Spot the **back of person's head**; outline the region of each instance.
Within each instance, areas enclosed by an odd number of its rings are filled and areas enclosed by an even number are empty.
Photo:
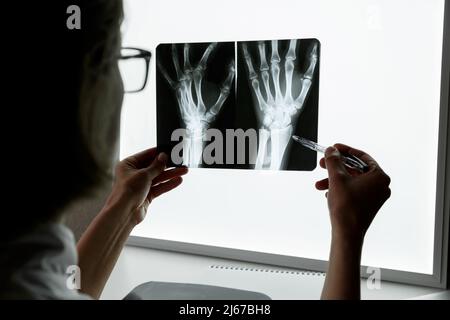
[[[39,6],[49,5],[45,18],[41,16],[35,30],[27,30],[26,37],[19,39],[28,46],[27,59],[21,61],[27,73],[20,75],[21,93],[10,107],[13,111],[6,121],[15,124],[10,132],[15,141],[5,151],[9,167],[4,169],[13,171],[12,180],[8,185],[10,196],[5,200],[8,210],[2,214],[0,237],[4,240],[9,240],[40,225],[57,219],[66,206],[73,200],[91,193],[111,177],[111,153],[115,148],[109,137],[117,135],[117,115],[120,111],[120,101],[112,105],[110,100],[120,100],[121,96],[111,90],[108,80],[116,70],[116,60],[120,45],[120,26],[122,19],[122,0],[81,0],[77,1],[53,1],[49,4],[39,2]],[[68,29],[66,23],[69,14],[67,8],[74,4],[81,8],[81,29]]]

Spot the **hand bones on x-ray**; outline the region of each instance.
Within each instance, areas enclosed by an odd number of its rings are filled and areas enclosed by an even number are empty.
[[[293,132],[296,121],[303,109],[312,84],[315,69],[318,59],[318,45],[315,41],[308,50],[306,61],[306,70],[299,79],[300,83],[293,86],[294,77],[297,40],[290,40],[284,63],[284,79],[280,79],[280,64],[281,60],[278,49],[278,41],[274,39],[271,43],[271,50],[270,67],[267,60],[265,42],[258,42],[258,49],[260,65],[258,74],[255,70],[246,42],[242,44],[243,53],[248,70],[248,75],[255,98],[256,96],[257,111],[260,124],[258,150],[255,169],[261,169],[268,168],[272,170],[282,169],[284,155]],[[298,95],[293,95],[292,91],[297,87],[301,89]],[[263,82],[265,96],[261,93],[260,82]],[[282,83],[284,83],[284,93],[282,89]]]
[[[190,60],[190,44],[184,44],[183,58],[184,62],[183,69],[181,69],[175,44],[172,45],[172,59],[176,73],[177,80],[172,80],[165,68],[158,62],[158,66],[163,75],[175,92],[181,116],[186,129],[186,136],[183,140],[183,164],[192,167],[198,167],[202,160],[203,147],[204,143],[203,139],[207,130],[212,122],[215,120],[230,92],[230,88],[235,74],[234,61],[231,61],[228,67],[228,73],[220,89],[220,92],[216,101],[212,106],[207,107],[204,102],[202,88],[203,83],[208,60],[213,50],[217,47],[217,43],[211,43],[206,49],[196,67],[192,66]],[[194,89],[195,97],[192,89]]]

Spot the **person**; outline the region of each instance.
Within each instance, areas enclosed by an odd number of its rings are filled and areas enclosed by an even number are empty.
[[[325,151],[325,158],[320,159],[320,166],[328,170],[328,178],[316,182],[316,189],[321,190],[328,190],[326,194],[329,210],[332,229],[331,245],[328,269],[322,294],[322,299],[360,299],[360,265],[362,248],[365,235],[371,223],[386,200],[390,197],[391,191],[389,187],[390,183],[390,178],[369,154],[342,144],[336,144]],[[361,159],[369,166],[369,170],[362,174],[344,166],[341,157],[341,153],[352,155]]]
[[[65,49],[58,47],[58,41],[49,41],[46,45],[55,52],[63,50],[64,58],[57,61],[54,55],[43,55],[40,66],[54,66],[35,74],[37,85],[43,72],[51,75],[58,95],[41,89],[32,99],[46,102],[45,108],[28,108],[30,123],[38,124],[39,129],[26,137],[16,155],[16,161],[27,175],[26,179],[15,179],[10,188],[17,196],[10,199],[21,211],[9,215],[0,228],[0,299],[98,299],[130,233],[144,218],[153,200],[179,186],[188,170],[184,168],[167,168],[167,155],[158,153],[156,148],[148,149],[120,161],[116,166],[120,114],[123,97],[123,86],[118,67],[121,46],[120,29],[123,13],[122,0],[82,0],[83,20],[82,37],[73,32],[62,32],[63,41],[75,39],[75,44]],[[356,299],[360,297],[360,258],[365,234],[379,209],[390,196],[389,179],[374,159],[362,151],[340,144],[329,147],[319,165],[328,171],[328,178],[315,183],[318,190],[326,190],[332,228],[332,236],[329,267],[322,295],[322,299]],[[76,246],[73,234],[64,224],[66,207],[75,205],[85,196],[95,197],[99,186],[110,183],[113,178],[112,190],[103,208],[88,227]],[[366,162],[370,168],[368,172],[361,174],[346,169],[341,162],[341,153],[353,154]],[[68,272],[74,267],[81,272],[79,290],[70,290]],[[29,181],[42,181],[42,186],[27,187]]]

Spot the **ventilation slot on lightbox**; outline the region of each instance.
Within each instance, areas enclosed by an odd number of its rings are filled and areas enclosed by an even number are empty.
[[[325,273],[306,270],[286,270],[280,269],[260,268],[244,267],[240,266],[222,265],[211,265],[210,268],[213,269],[217,269],[235,271],[257,272],[262,273],[278,274],[295,275],[303,275],[316,276],[320,277],[325,276]]]

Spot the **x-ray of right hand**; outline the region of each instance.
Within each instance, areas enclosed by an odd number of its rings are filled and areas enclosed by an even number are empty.
[[[228,66],[228,72],[220,88],[217,84],[210,84],[206,85],[205,77],[208,60],[211,54],[217,46],[217,43],[211,43],[204,52],[198,64],[194,67],[191,65],[190,56],[190,44],[184,44],[183,57],[184,62],[183,69],[180,66],[176,45],[172,44],[172,59],[176,74],[176,80],[172,80],[165,67],[158,62],[158,67],[164,77],[175,92],[181,116],[185,126],[187,135],[183,141],[183,164],[190,167],[198,167],[202,161],[203,145],[203,139],[207,130],[218,115],[224,103],[229,95],[235,72],[234,61],[231,61]],[[206,95],[217,97],[215,103],[208,107],[203,100]],[[194,88],[195,96],[193,93]]]
[[[266,43],[262,41],[258,42],[259,72],[255,71],[252,59],[247,43],[242,43],[242,49],[248,72],[248,76],[253,93],[260,126],[259,143],[255,169],[267,169],[276,170],[283,169],[283,158],[294,129],[296,121],[303,109],[311,87],[318,59],[318,42],[314,41],[308,49],[305,64],[305,70],[302,74],[297,69],[296,56],[297,40],[290,40],[288,49],[284,58],[284,71],[279,67],[281,60],[279,53],[277,40],[272,40],[271,47],[270,67],[266,57]],[[284,77],[279,76],[282,71]],[[261,87],[263,83],[263,93]]]

